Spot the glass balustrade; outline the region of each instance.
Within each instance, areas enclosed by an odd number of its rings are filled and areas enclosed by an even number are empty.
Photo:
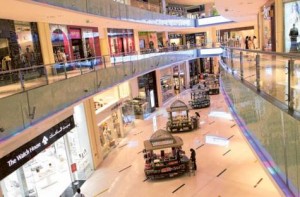
[[[246,87],[230,73],[223,71],[221,75],[222,85],[225,91],[232,103],[232,108],[242,120],[245,125],[241,127],[245,133],[244,135],[261,157],[261,152],[266,159],[262,159],[263,163],[270,174],[277,181],[278,185],[285,184],[294,194],[294,196],[299,196],[300,192],[300,161],[296,158],[300,157],[300,151],[298,151],[300,144],[299,138],[300,126],[300,122],[289,114],[283,111],[257,94],[251,89]],[[261,82],[264,83],[270,84],[274,82],[273,86],[279,88],[281,84],[280,84],[286,76],[286,62],[289,57],[284,57],[279,54],[275,55],[271,54],[263,54],[261,60],[265,62],[262,67],[265,67],[271,71],[263,71],[272,73],[276,75],[271,78],[267,78]],[[286,193],[286,197],[291,195]],[[264,76],[269,74],[263,73]],[[278,79],[273,79],[278,76]],[[255,148],[258,147],[259,151]]]
[[[157,68],[181,61],[197,58],[197,50],[191,50],[175,51],[170,53],[166,52],[149,54],[113,57],[108,56],[84,59],[63,63],[59,63],[42,66],[36,66],[10,71],[0,72],[0,94],[2,98],[0,98],[0,127],[5,131],[0,133],[0,141],[9,138],[21,130],[50,115],[63,109],[71,104],[115,85],[131,78],[151,71]],[[110,63],[109,59],[114,59],[115,61]]]
[[[161,14],[153,11],[155,11],[159,8],[147,4],[147,10],[134,7],[124,4],[109,0],[33,0],[33,1],[47,4],[64,8],[101,16],[111,18],[131,21],[144,23],[158,25],[163,25],[185,27],[195,27],[195,20],[191,19],[173,16]]]
[[[236,78],[241,80],[265,95],[278,106],[285,110],[288,110],[295,115],[299,116],[300,108],[300,83],[297,81],[300,81],[300,56],[292,53],[283,53],[267,52],[234,48],[229,48],[225,47],[222,59],[227,71],[233,74]]]

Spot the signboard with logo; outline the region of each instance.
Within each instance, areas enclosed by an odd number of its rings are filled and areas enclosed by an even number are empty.
[[[72,115],[46,131],[40,135],[28,142],[12,152],[0,159],[0,164],[1,168],[0,173],[0,180],[1,180],[16,170],[34,157],[67,133],[75,127],[74,119]]]

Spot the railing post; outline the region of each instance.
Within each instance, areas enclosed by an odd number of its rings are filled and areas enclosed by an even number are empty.
[[[293,78],[294,65],[294,61],[293,59],[289,59],[288,62],[288,74],[287,72],[288,76],[288,92],[287,97],[288,95],[287,103],[288,101],[288,107],[289,111],[294,111],[294,92],[292,88],[291,89],[292,83],[291,85]]]
[[[81,75],[83,74],[81,62],[78,62],[80,67],[80,71]],[[87,61],[88,61],[88,60],[87,59]]]
[[[19,75],[20,83],[22,91],[25,91],[25,87],[24,82],[23,75],[21,70],[19,70],[18,75]]]
[[[65,79],[67,79],[67,74],[66,65],[65,64],[67,63],[63,63],[64,73],[65,75]]]
[[[244,77],[243,60],[243,51],[240,51],[240,75],[242,82]]]
[[[47,85],[49,85],[49,81],[48,72],[46,68],[46,64],[44,67],[44,71]]]
[[[230,49],[230,55],[231,65],[231,69],[233,75],[234,73],[234,69],[233,56],[233,49]]]
[[[256,81],[257,91],[259,92],[261,87],[260,86],[260,55],[258,54],[256,54]]]

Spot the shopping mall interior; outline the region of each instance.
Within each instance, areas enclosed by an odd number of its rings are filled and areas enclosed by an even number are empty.
[[[71,197],[75,196],[96,197],[158,196],[231,197],[300,196],[300,80],[300,41],[298,29],[300,25],[300,1],[290,0],[235,0],[231,1],[213,0],[52,0],[0,0],[2,7],[0,14],[0,197]]]

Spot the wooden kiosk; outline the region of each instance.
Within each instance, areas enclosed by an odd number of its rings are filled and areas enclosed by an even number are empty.
[[[198,117],[189,117],[189,111],[190,109],[183,101],[177,100],[171,104],[170,108],[166,109],[169,114],[169,120],[167,123],[167,131],[173,132],[190,131],[198,128],[199,126],[199,122]],[[172,115],[176,114],[175,115],[175,116]],[[179,114],[176,113],[181,113]]]
[[[150,179],[156,179],[172,177],[177,176],[183,174],[188,171],[189,158],[188,158],[181,149],[183,142],[181,138],[177,136],[173,136],[167,131],[159,129],[153,134],[149,140],[144,141],[144,145],[145,149],[144,148],[145,169],[144,169],[146,177]]]

